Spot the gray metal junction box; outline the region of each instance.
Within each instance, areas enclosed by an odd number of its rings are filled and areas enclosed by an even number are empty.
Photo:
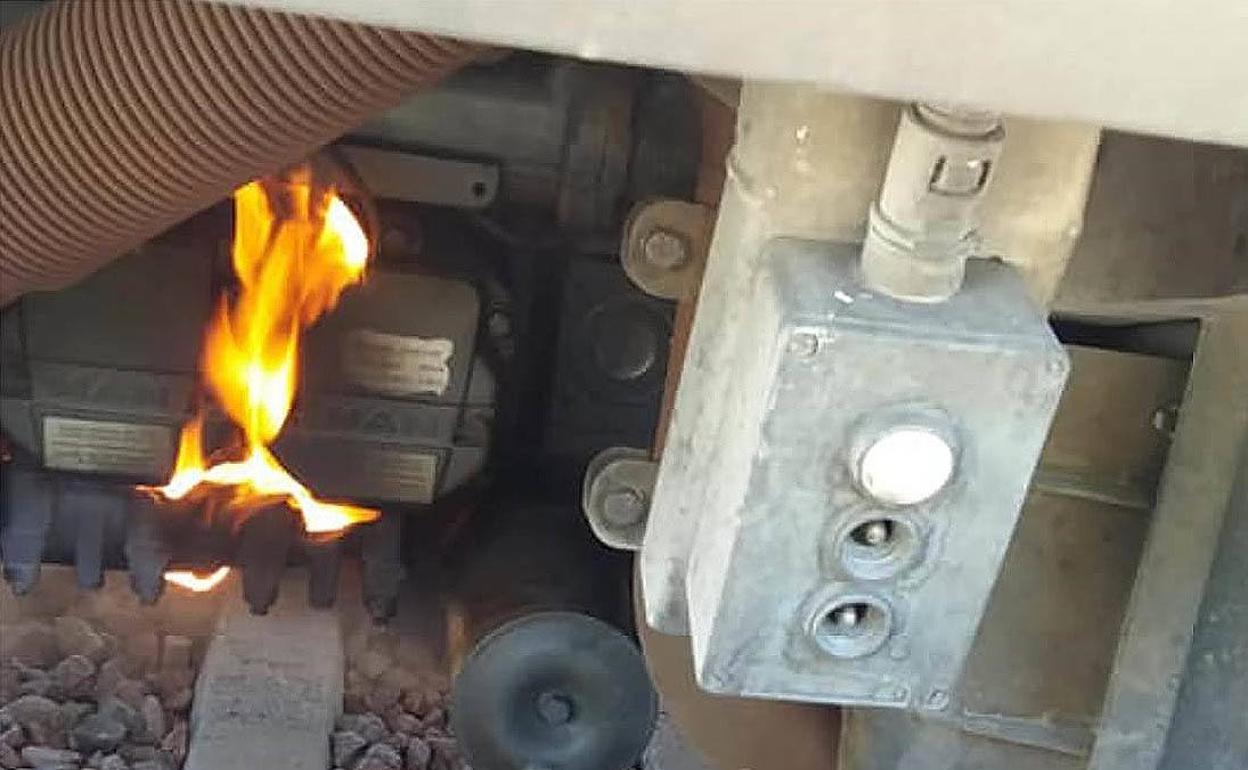
[[[716,434],[666,451],[711,453],[696,466],[714,469],[692,482],[704,484],[687,560],[643,560],[646,585],[685,584],[697,680],[708,691],[735,695],[906,708],[943,707],[960,673],[1003,558],[1068,372],[1068,358],[1012,268],[996,262],[972,260],[963,289],[946,303],[902,302],[864,290],[858,275],[858,245],[776,240],[768,245],[754,291],[737,322],[745,329],[732,391],[716,401]],[[662,470],[649,524],[666,514]],[[678,580],[662,570],[687,569]]]

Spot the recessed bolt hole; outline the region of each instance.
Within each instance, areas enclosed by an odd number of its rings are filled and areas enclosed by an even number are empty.
[[[593,341],[592,351],[597,368],[614,382],[626,383],[638,380],[654,369],[662,351],[662,343],[656,330],[647,320],[635,315],[622,313],[610,320],[620,325],[610,328],[604,323],[597,329],[600,333]]]
[[[832,602],[815,618],[811,629],[816,643],[826,652],[836,657],[855,658],[875,653],[884,643],[892,631],[892,613],[885,604],[867,596],[847,596]]]
[[[877,516],[863,516],[834,531],[834,539],[828,553],[832,556],[827,566],[832,572],[844,570],[857,579],[868,580],[890,580],[913,567],[922,556],[922,540],[918,529],[912,518],[904,514],[888,515],[881,511]]]
[[[826,614],[824,620],[826,632],[843,636],[855,634],[861,624],[865,621],[870,610],[869,604],[861,603],[846,603],[835,607]]]

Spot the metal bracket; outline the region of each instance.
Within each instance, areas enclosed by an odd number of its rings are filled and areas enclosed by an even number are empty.
[[[1138,570],[1089,764],[1090,770],[1142,770],[1174,766],[1162,764],[1199,615],[1237,474],[1242,470],[1241,452],[1248,439],[1248,357],[1244,354],[1248,332],[1248,301],[1231,299],[1216,304],[1219,310],[1204,319],[1170,455],[1162,479],[1146,550]],[[1231,681],[1223,676],[1223,688]]]
[[[484,208],[493,203],[499,189],[500,173],[497,164],[476,161],[454,160],[410,153],[359,146],[340,146],[340,151],[370,194],[378,198],[472,209]]]
[[[700,267],[709,245],[712,227],[712,212],[707,206],[674,200],[658,200],[638,204],[631,212],[626,223],[620,252],[622,265],[630,280],[646,293],[662,299],[678,300],[694,289],[701,272]]]

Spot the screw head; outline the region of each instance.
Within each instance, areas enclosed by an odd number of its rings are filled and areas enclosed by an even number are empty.
[[[662,270],[677,270],[685,266],[690,258],[690,247],[687,239],[679,233],[663,229],[657,229],[644,236],[641,244],[642,254],[646,262],[653,266]]]
[[[644,496],[636,490],[629,488],[623,488],[607,493],[602,500],[602,514],[607,523],[619,528],[630,527],[639,524],[645,517],[647,505]]]

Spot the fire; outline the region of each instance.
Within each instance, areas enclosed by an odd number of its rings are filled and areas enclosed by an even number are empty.
[[[193,592],[200,593],[210,591],[222,582],[230,572],[230,568],[226,566],[221,566],[208,575],[200,575],[190,570],[170,570],[165,572],[163,576],[165,581],[185,588]]]
[[[342,291],[362,279],[369,254],[369,242],[357,218],[333,190],[315,187],[307,170],[294,173],[280,188],[252,181],[234,193],[235,217],[232,262],[240,287],[233,301],[223,297],[207,327],[201,365],[209,388],[232,422],[241,429],[244,441],[242,459],[209,463],[203,450],[203,415],[197,415],[182,429],[174,473],[165,485],[151,490],[172,501],[204,488],[216,490],[238,506],[280,498],[300,513],[308,533],[331,533],[377,518],[377,511],[348,504],[321,501],[289,473],[269,450],[290,413],[296,390],[301,331],[335,306]]]

